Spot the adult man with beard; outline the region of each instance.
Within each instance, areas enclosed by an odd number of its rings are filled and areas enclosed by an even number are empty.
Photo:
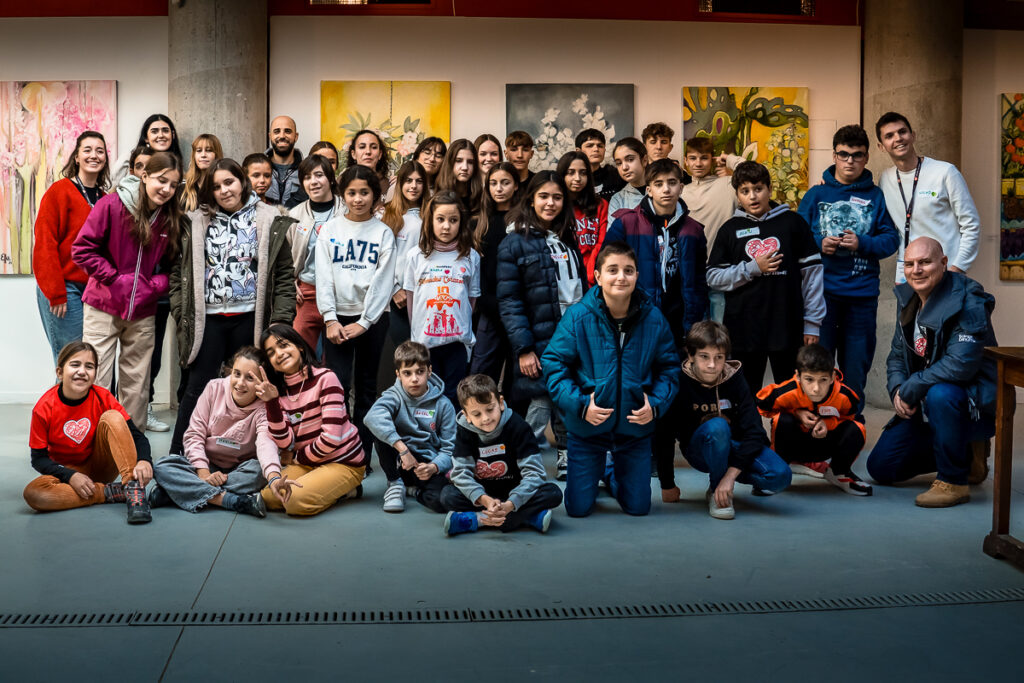
[[[303,156],[295,147],[298,137],[296,125],[293,119],[287,116],[277,116],[271,123],[269,134],[270,146],[265,153],[272,161],[273,176],[271,185],[266,194],[266,201],[280,204],[290,209],[308,199],[299,179],[298,168]]]

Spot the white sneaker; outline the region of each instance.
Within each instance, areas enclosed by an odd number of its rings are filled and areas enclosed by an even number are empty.
[[[715,498],[712,491],[708,491],[707,496],[709,511],[710,516],[716,519],[727,520],[732,520],[735,516],[735,512],[732,505],[725,507],[719,507],[716,502]]]
[[[404,483],[400,480],[395,481],[390,481],[384,493],[383,500],[383,510],[386,512],[396,513],[403,512],[405,508],[406,490]]]
[[[147,413],[147,419],[146,430],[156,432],[166,432],[170,430],[170,426],[156,417],[153,410],[152,405],[149,405]]]
[[[556,479],[559,481],[565,481],[567,477],[567,450],[563,449],[559,449],[557,452],[556,467]]]

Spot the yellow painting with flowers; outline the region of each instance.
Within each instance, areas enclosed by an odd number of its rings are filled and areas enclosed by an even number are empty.
[[[392,173],[404,162],[411,159],[416,146],[427,137],[435,136],[450,141],[450,117],[451,83],[446,81],[321,81],[321,139],[332,141],[341,152],[343,166],[353,135],[360,130],[367,129],[377,132],[388,146]]]
[[[1024,93],[1005,93],[1000,96],[1001,108],[1001,157],[1000,280],[1024,281]]]
[[[772,199],[796,209],[808,187],[809,151],[808,87],[683,87],[682,112],[684,138],[707,137],[713,141],[715,156],[725,152],[759,162],[767,167],[772,179]]]

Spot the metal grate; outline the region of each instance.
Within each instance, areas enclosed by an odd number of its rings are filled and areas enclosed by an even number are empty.
[[[476,610],[472,609],[256,612],[172,612],[13,614],[0,614],[0,628],[122,627],[127,626],[242,626],[408,624],[576,620],[767,614],[966,605],[1024,601],[1024,588],[1007,589],[788,600],[677,603],[637,605],[495,609]]]

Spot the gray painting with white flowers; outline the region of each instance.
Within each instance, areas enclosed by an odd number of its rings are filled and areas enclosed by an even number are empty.
[[[506,84],[506,133],[517,130],[527,131],[535,140],[535,153],[529,167],[533,171],[553,169],[562,155],[575,149],[575,136],[584,129],[594,128],[604,132],[607,141],[606,163],[612,163],[611,152],[616,141],[634,134],[634,84]]]

